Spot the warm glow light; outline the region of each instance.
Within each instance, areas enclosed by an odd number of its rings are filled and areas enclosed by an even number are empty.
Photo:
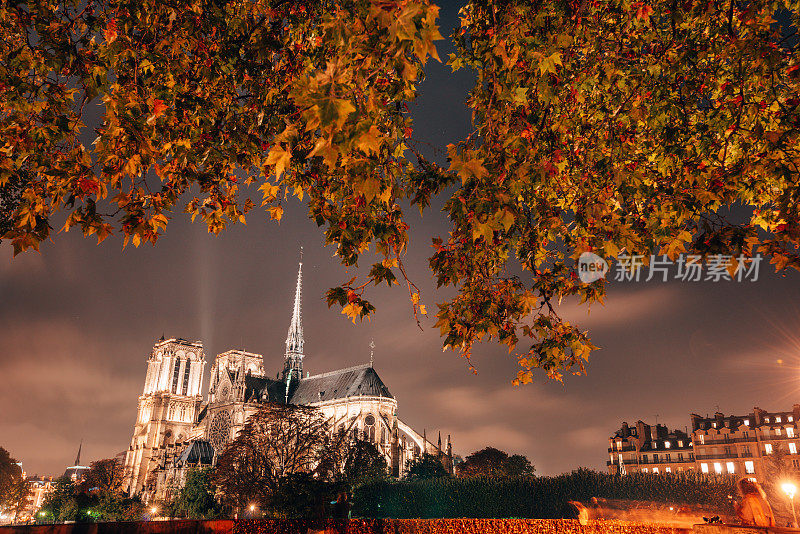
[[[252,512],[256,509],[254,508],[256,508],[254,504],[251,504],[249,508],[251,513]]]
[[[152,514],[156,514],[158,510],[157,507],[153,507],[150,509],[151,513]]]
[[[782,484],[781,483],[781,488],[786,494],[789,498],[789,499],[793,499],[794,495],[796,494],[797,488],[794,483],[786,482]]]

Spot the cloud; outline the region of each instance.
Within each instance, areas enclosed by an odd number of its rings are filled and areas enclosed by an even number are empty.
[[[590,306],[586,304],[580,304],[574,298],[564,302],[558,307],[558,311],[566,318],[582,328],[628,327],[633,324],[651,322],[654,317],[662,317],[667,314],[677,311],[679,307],[679,292],[674,285],[664,284],[657,287],[632,288],[623,293],[614,291],[611,287],[606,296],[604,305],[597,303]]]

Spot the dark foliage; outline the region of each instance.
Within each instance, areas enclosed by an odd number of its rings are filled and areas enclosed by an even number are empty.
[[[485,518],[521,517],[532,518],[555,518],[574,517],[574,509],[567,503],[571,500],[588,501],[593,498],[641,500],[669,504],[702,504],[714,506],[725,512],[731,512],[729,495],[735,495],[734,480],[729,477],[711,477],[689,473],[678,473],[657,475],[633,474],[622,476],[605,474],[581,468],[571,473],[553,477],[503,478],[445,478],[372,483],[363,486],[355,493],[353,515],[365,517],[418,518],[443,518],[462,517]]]

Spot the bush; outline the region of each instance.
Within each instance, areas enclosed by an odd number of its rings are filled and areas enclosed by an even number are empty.
[[[735,480],[731,477],[718,477],[691,473],[611,475],[585,469],[581,469],[568,474],[551,477],[534,477],[514,479],[480,478],[448,478],[379,482],[365,485],[357,489],[353,501],[353,516],[387,518],[502,518],[511,517],[534,518],[561,518],[574,517],[576,513],[568,501],[574,500],[588,502],[592,497],[646,501],[674,505],[711,505],[723,511],[730,511],[731,505],[728,495],[735,495]]]

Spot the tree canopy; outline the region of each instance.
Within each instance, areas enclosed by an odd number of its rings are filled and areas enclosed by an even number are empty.
[[[452,476],[437,455],[428,453],[424,453],[409,464],[405,476],[409,480],[420,480],[447,477]]]
[[[491,447],[486,447],[467,456],[465,460],[457,466],[457,475],[464,477],[488,477],[492,478],[501,477],[515,478],[532,476],[535,470],[528,458],[522,455],[515,454],[510,456],[504,451]]]
[[[477,78],[467,101],[475,126],[467,137],[448,146],[449,168],[442,168],[417,153],[408,104],[415,99],[428,57],[436,58],[438,7],[425,0],[225,0],[195,0],[176,6],[152,0],[20,0],[0,6],[0,188],[0,204],[14,210],[2,236],[12,241],[15,253],[38,248],[62,213],[65,231],[75,227],[100,241],[118,232],[126,244],[156,243],[176,209],[200,218],[214,234],[240,222],[259,204],[277,221],[292,196],[303,202],[344,265],[353,266],[370,247],[377,255],[367,274],[328,291],[328,302],[356,321],[375,310],[364,294],[369,284],[405,284],[416,315],[428,313],[403,265],[409,227],[403,213],[411,205],[425,211],[435,195],[444,195],[450,232],[434,239],[430,267],[440,285],[455,287],[456,295],[438,305],[437,322],[445,346],[469,357],[474,343],[492,339],[518,351],[517,383],[531,382],[535,367],[557,380],[565,373],[581,373],[593,346],[586,332],[559,316],[557,303],[568,297],[588,303],[603,301],[607,281],[580,282],[574,263],[584,251],[611,260],[650,255],[720,257],[731,272],[746,268],[753,254],[763,254],[777,269],[800,268],[800,183],[797,179],[800,65],[796,56],[799,0],[759,0],[747,3],[689,0],[467,0],[452,38],[458,50],[446,61],[452,69],[470,68]],[[101,118],[89,133],[88,105],[100,104]]]
[[[31,491],[29,483],[24,479],[22,469],[18,464],[16,460],[11,457],[8,451],[0,446],[0,510],[8,510],[15,516],[26,503]]]

